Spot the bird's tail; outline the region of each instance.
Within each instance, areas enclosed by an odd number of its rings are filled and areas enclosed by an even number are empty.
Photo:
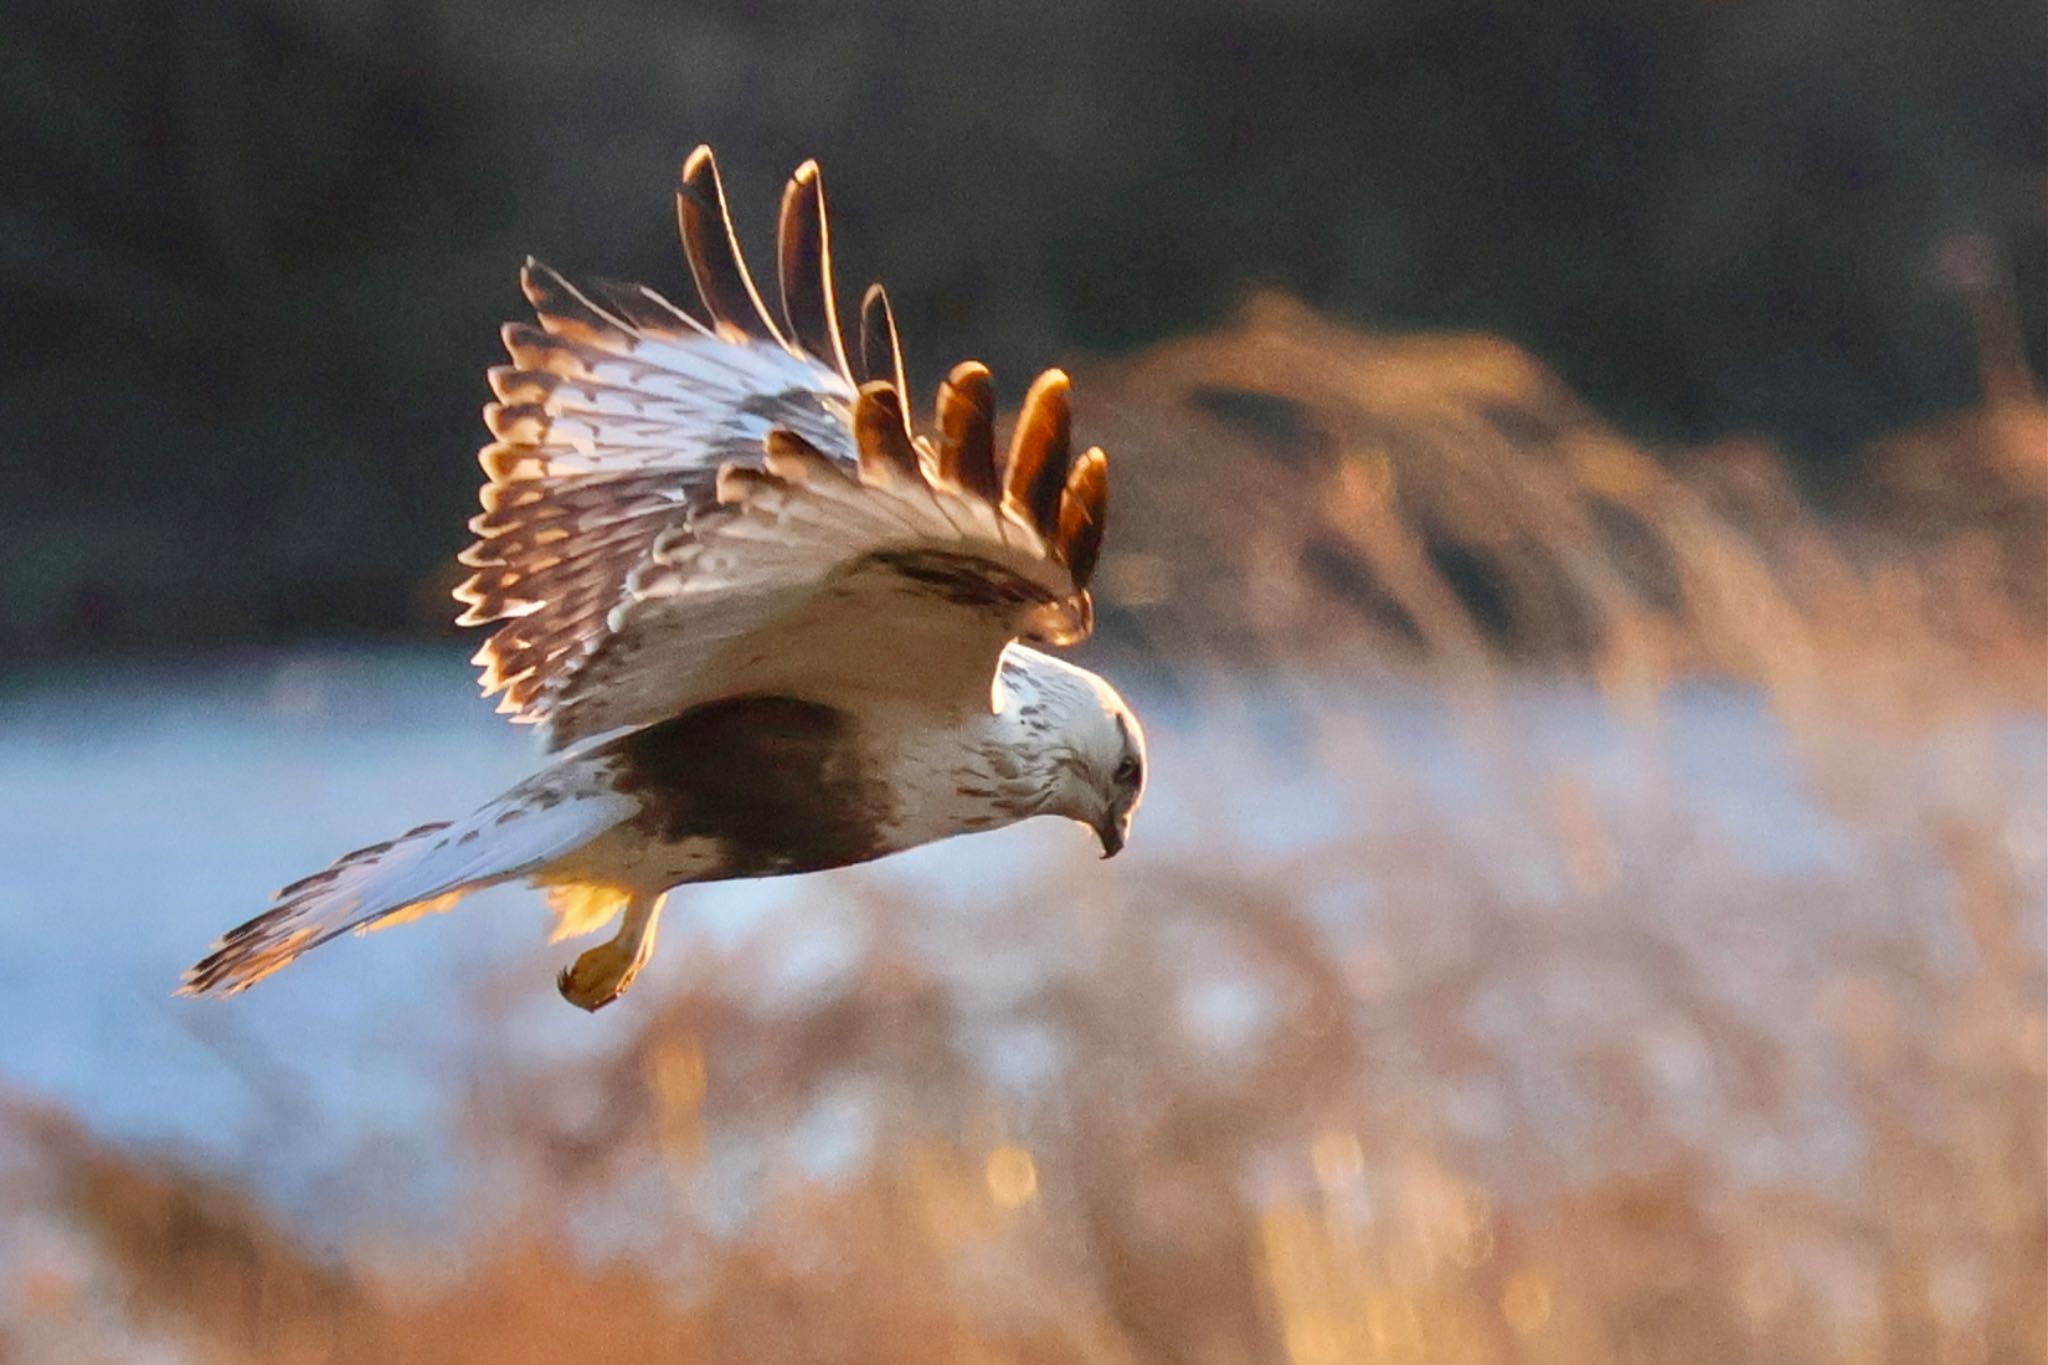
[[[625,812],[621,798],[606,791],[567,796],[529,782],[459,822],[422,825],[392,840],[348,853],[324,870],[279,890],[270,909],[223,935],[208,955],[186,971],[179,994],[238,993],[312,949],[347,932],[368,932],[449,907],[469,892],[534,873],[616,824]]]

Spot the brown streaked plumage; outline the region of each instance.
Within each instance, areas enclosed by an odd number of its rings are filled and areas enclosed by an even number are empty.
[[[1121,848],[1143,786],[1143,736],[1107,682],[1019,643],[1074,643],[1093,627],[1090,585],[1106,523],[1107,459],[1098,448],[1073,459],[1068,378],[1050,369],[1029,388],[1006,455],[995,451],[993,386],[986,367],[961,363],[939,388],[930,438],[915,431],[892,310],[879,284],[864,294],[854,352],[841,339],[822,179],[806,162],[782,195],[774,261],[780,308],[770,315],[738,250],[715,160],[699,148],[679,174],[678,223],[699,302],[696,316],[638,284],[577,285],[533,260],[520,275],[538,322],[504,329],[510,364],[492,368],[476,541],[463,552],[462,622],[496,626],[476,656],[484,691],[518,720],[542,723],[556,760],[460,821],[421,826],[285,888],[268,911],[228,934],[185,978],[188,993],[237,992],[339,934],[396,924],[487,885],[522,880],[545,891],[566,934],[620,921],[614,937],[580,955],[558,982],[572,1002],[595,1009],[622,994],[652,954],[665,892],[682,883],[822,870],[1044,813],[1094,828],[1106,856]]]

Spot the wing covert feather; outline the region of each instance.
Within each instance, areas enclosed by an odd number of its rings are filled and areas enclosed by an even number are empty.
[[[589,661],[589,684],[563,699],[551,724],[561,743],[660,719],[698,702],[752,692],[825,699],[876,692],[927,697],[934,705],[984,706],[1001,648],[1044,621],[1057,639],[1076,635],[1089,616],[1085,598],[1058,546],[1008,506],[992,506],[976,494],[897,468],[849,467],[779,440],[763,467],[728,465],[717,478],[718,505],[695,516],[688,535],[673,538],[631,575],[626,597],[610,614],[608,635]]]

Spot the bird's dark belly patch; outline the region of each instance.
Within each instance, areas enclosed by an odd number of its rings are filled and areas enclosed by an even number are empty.
[[[836,707],[788,697],[745,697],[704,705],[606,745],[615,760],[613,787],[641,803],[636,825],[651,839],[668,845],[692,839],[715,839],[724,851],[719,877],[750,877],[825,869],[864,861],[887,851],[882,832],[896,815],[893,794],[864,754],[852,717]]]

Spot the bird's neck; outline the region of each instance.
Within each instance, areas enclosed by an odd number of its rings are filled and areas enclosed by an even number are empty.
[[[1072,738],[1076,713],[1096,705],[1094,696],[1069,666],[1020,647],[1013,647],[1005,656],[998,680],[1000,702],[986,718],[981,763],[1000,778],[999,804],[1027,815],[1058,810],[1057,795],[1064,786],[1065,769],[1078,761]]]
[[[905,718],[901,727],[891,726],[883,749],[897,803],[889,841],[899,849],[961,833],[996,829],[1057,808],[1051,797],[1058,789],[1057,719],[1028,684],[1006,691],[1001,709],[979,709],[934,725],[927,713]]]

